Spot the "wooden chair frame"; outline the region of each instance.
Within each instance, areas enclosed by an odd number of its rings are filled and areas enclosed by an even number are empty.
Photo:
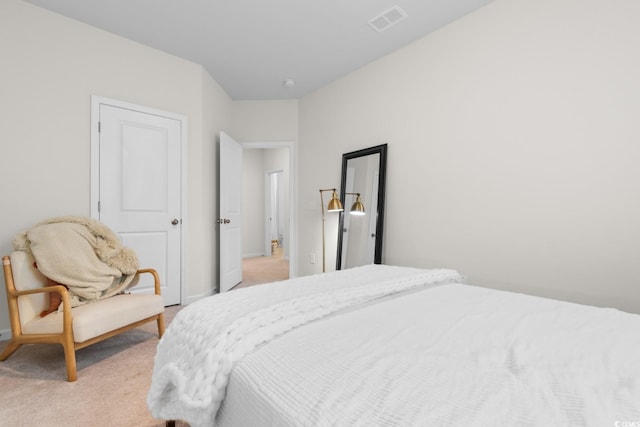
[[[0,361],[4,361],[24,344],[50,343],[63,345],[66,364],[67,378],[69,382],[77,381],[77,373],[75,351],[137,327],[148,322],[156,320],[158,329],[158,334],[161,338],[165,329],[163,312],[108,332],[80,343],[74,342],[72,322],[73,316],[70,301],[70,294],[64,286],[57,285],[22,291],[16,290],[9,255],[2,258],[12,336],[8,345],[0,356]],[[19,316],[18,297],[24,295],[54,292],[61,294],[63,309],[63,329],[62,333],[40,334],[23,334]],[[138,270],[136,274],[151,274],[154,279],[155,295],[161,295],[159,274],[153,269]]]

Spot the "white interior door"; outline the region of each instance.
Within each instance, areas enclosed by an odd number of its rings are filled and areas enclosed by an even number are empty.
[[[181,184],[182,120],[101,103],[99,107],[99,197],[98,219],[119,235],[124,245],[134,249],[140,261],[140,268],[154,268],[159,274],[162,285],[162,293],[165,305],[179,304],[181,300]],[[133,288],[132,292],[153,292],[153,282],[146,277],[140,284]]]
[[[220,215],[218,219],[220,242],[219,254],[220,276],[220,292],[225,292],[242,281],[242,163],[243,147],[224,132],[220,133],[220,175],[219,179],[220,185],[220,199],[219,203]]]

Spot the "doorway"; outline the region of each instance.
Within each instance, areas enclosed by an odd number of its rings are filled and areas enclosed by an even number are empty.
[[[243,165],[243,273],[242,282],[236,287],[245,287],[263,283],[284,280],[295,276],[293,254],[295,254],[294,200],[293,143],[244,143]]]

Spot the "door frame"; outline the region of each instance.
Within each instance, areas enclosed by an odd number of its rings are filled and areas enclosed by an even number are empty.
[[[180,205],[182,222],[181,226],[180,245],[180,304],[184,304],[187,300],[186,283],[186,272],[184,263],[187,255],[186,246],[188,221],[184,220],[188,218],[187,211],[186,191],[187,147],[187,117],[182,115],[136,104],[95,95],[91,95],[90,140],[90,217],[99,220],[99,170],[100,162],[99,151],[100,134],[99,129],[100,105],[107,105],[172,119],[179,121],[181,125],[181,183],[180,187],[181,195]]]
[[[289,161],[288,165],[289,169],[289,278],[293,278],[298,276],[297,255],[297,247],[298,243],[297,238],[297,192],[296,145],[294,142],[288,142],[248,142],[242,143],[243,149],[268,149],[289,148]]]

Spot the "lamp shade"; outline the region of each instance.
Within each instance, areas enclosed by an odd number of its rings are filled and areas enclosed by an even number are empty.
[[[338,212],[343,211],[343,207],[342,204],[338,198],[336,191],[333,191],[331,200],[329,201],[327,209],[328,212]]]
[[[365,215],[365,208],[362,202],[361,203],[360,195],[357,195],[356,200],[353,204],[350,211],[350,214],[360,216]]]

